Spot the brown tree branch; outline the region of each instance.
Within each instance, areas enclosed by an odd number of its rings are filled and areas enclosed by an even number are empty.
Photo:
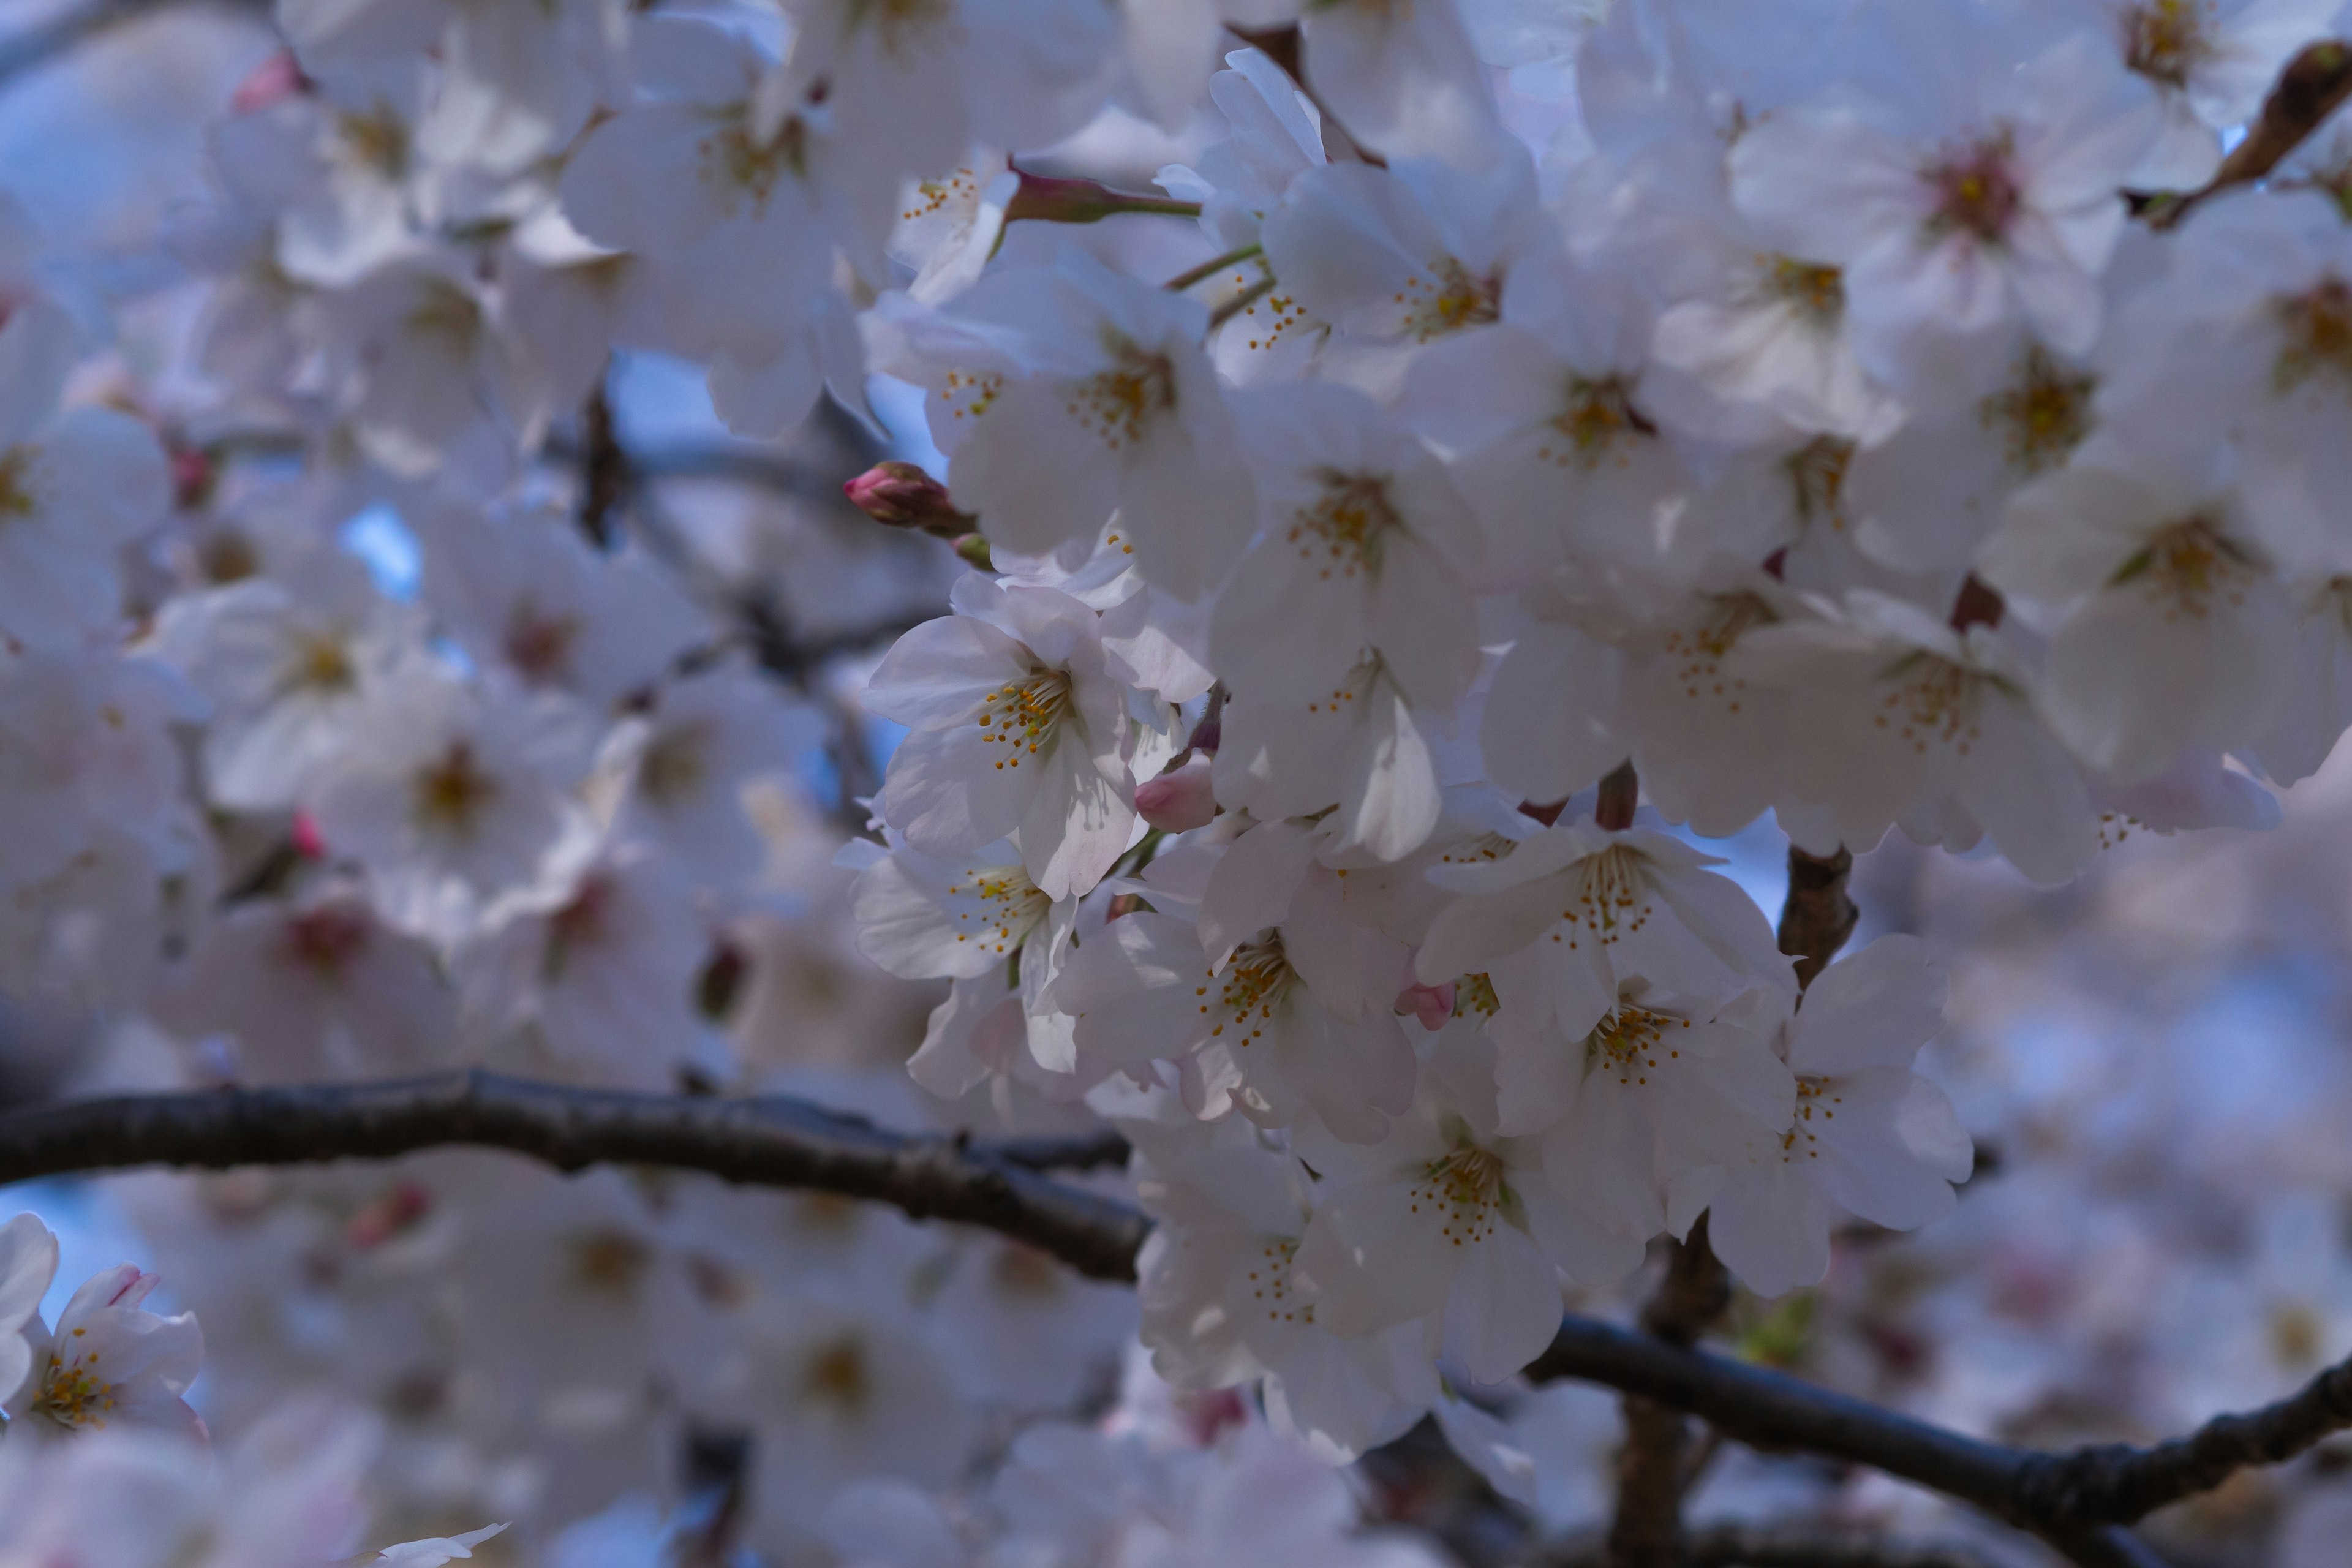
[[[583,533],[597,549],[608,551],[614,547],[621,511],[633,483],[630,461],[619,439],[608,390],[610,367],[583,403],[580,417],[580,496],[577,519]]]
[[[938,1134],[900,1134],[792,1097],[727,1099],[587,1089],[464,1071],[399,1082],[221,1089],[74,1100],[0,1113],[0,1185],[47,1176],[162,1165],[203,1169],[388,1158],[431,1148],[467,1144],[508,1150],[571,1172],[596,1163],[647,1164],[704,1172],[731,1182],[835,1193],[890,1204],[912,1215],[989,1227],[1050,1253],[1091,1277],[1128,1281],[1150,1221],[1129,1206],[1039,1174],[1042,1170],[1114,1163],[1125,1144],[1112,1133],[984,1142]],[[2057,1454],[2021,1449],[1967,1436],[1755,1366],[1668,1342],[1650,1333],[1571,1315],[1528,1374],[1535,1382],[1574,1376],[1705,1419],[1727,1436],[1758,1449],[1803,1451],[1879,1470],[1957,1499],[2053,1542],[2081,1563],[2125,1568],[2155,1561],[2116,1526],[2216,1486],[2240,1468],[2284,1461],[2352,1425],[2352,1361],[2330,1369],[2296,1395],[2255,1411],[2217,1418],[2194,1434],[2147,1449],[2110,1444]]]
[[[2218,193],[2263,178],[2322,124],[2352,95],[2352,44],[2329,38],[2308,45],[2287,62],[2245,138],[2225,157],[2213,177],[2202,187],[2178,196],[2155,198],[2144,211],[2155,228],[2174,227],[2196,206]]]
[[[453,1143],[505,1149],[569,1172],[608,1162],[702,1171],[730,1182],[831,1192],[887,1203],[912,1215],[981,1226],[1026,1242],[1093,1278],[1129,1281],[1149,1220],[1129,1207],[1038,1174],[1035,1164],[1073,1153],[1099,1164],[1108,1147],[1101,1140],[1023,1141],[1001,1150],[944,1135],[893,1133],[798,1099],[677,1097],[582,1089],[466,1071],[396,1082],[220,1089],[71,1101],[0,1115],[0,1184],[55,1174],[158,1165],[208,1169],[384,1158]]]
[[[1686,1542],[1683,1562],[1686,1568],[1994,1568],[1993,1560],[1972,1548],[1956,1543],[1908,1542],[1869,1532],[1817,1524],[1776,1524],[1763,1526],[1723,1525],[1692,1532]],[[1528,1568],[1606,1568],[1605,1543],[1594,1538],[1579,1538],[1545,1550],[1529,1561]]]

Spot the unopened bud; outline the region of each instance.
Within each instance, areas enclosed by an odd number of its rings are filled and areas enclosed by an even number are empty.
[[[264,59],[235,89],[231,101],[231,111],[236,115],[253,112],[304,92],[308,86],[292,49],[282,49]]]
[[[917,529],[943,539],[957,540],[974,531],[977,519],[954,508],[947,488],[914,464],[894,460],[882,462],[843,485],[846,498],[867,516],[888,526]]]
[[[1443,1026],[1453,1016],[1455,1000],[1455,985],[1451,982],[1439,985],[1414,984],[1399,994],[1392,1011],[1399,1016],[1415,1016],[1424,1029],[1433,1031]]]
[[[1170,832],[1181,832],[1205,826],[1217,815],[1211,782],[1211,764],[1207,757],[1196,755],[1179,768],[1138,785],[1135,795],[1136,809],[1148,825]]]

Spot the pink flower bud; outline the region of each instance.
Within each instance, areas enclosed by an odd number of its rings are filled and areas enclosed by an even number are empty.
[[[1433,1031],[1443,1026],[1452,1016],[1455,999],[1455,985],[1451,982],[1439,985],[1414,984],[1399,994],[1392,1011],[1398,1016],[1414,1016],[1424,1028]]]
[[[1150,826],[1170,832],[1181,832],[1207,825],[1217,813],[1212,788],[1209,759],[1197,755],[1177,769],[1138,785],[1134,800],[1139,813]]]
[[[974,531],[976,519],[954,509],[947,488],[916,465],[898,461],[885,461],[844,484],[844,492],[850,501],[873,520],[889,526],[918,529],[945,539],[956,539]]]
[[[280,49],[254,68],[236,87],[231,99],[231,111],[236,115],[253,112],[301,93],[308,86],[291,49]]]

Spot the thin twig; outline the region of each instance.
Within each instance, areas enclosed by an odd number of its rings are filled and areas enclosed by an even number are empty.
[[[609,369],[584,402],[581,415],[581,491],[577,520],[584,535],[598,550],[610,550],[614,543],[621,508],[632,485],[631,465],[619,439],[608,391]]]

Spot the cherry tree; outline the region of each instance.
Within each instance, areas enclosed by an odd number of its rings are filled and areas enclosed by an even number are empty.
[[[2351,1258],[2334,1065],[2075,1083],[2058,1053],[1971,1051],[1969,985],[2024,931],[2007,992],[2055,1018],[2072,918],[2153,838],[2200,869],[2142,910],[2221,903],[2352,724],[2352,18],[2309,0],[69,0],[1,19],[0,95],[39,72],[104,119],[158,72],[203,78],[202,179],[107,267],[47,169],[0,148],[0,1567],[403,1564],[1380,1568],[2339,1562],[2348,1501],[2322,1462],[2352,1417]],[[1938,934],[1923,888],[1976,910],[2000,887],[2004,921]],[[82,1277],[92,1211],[143,1251]]]

